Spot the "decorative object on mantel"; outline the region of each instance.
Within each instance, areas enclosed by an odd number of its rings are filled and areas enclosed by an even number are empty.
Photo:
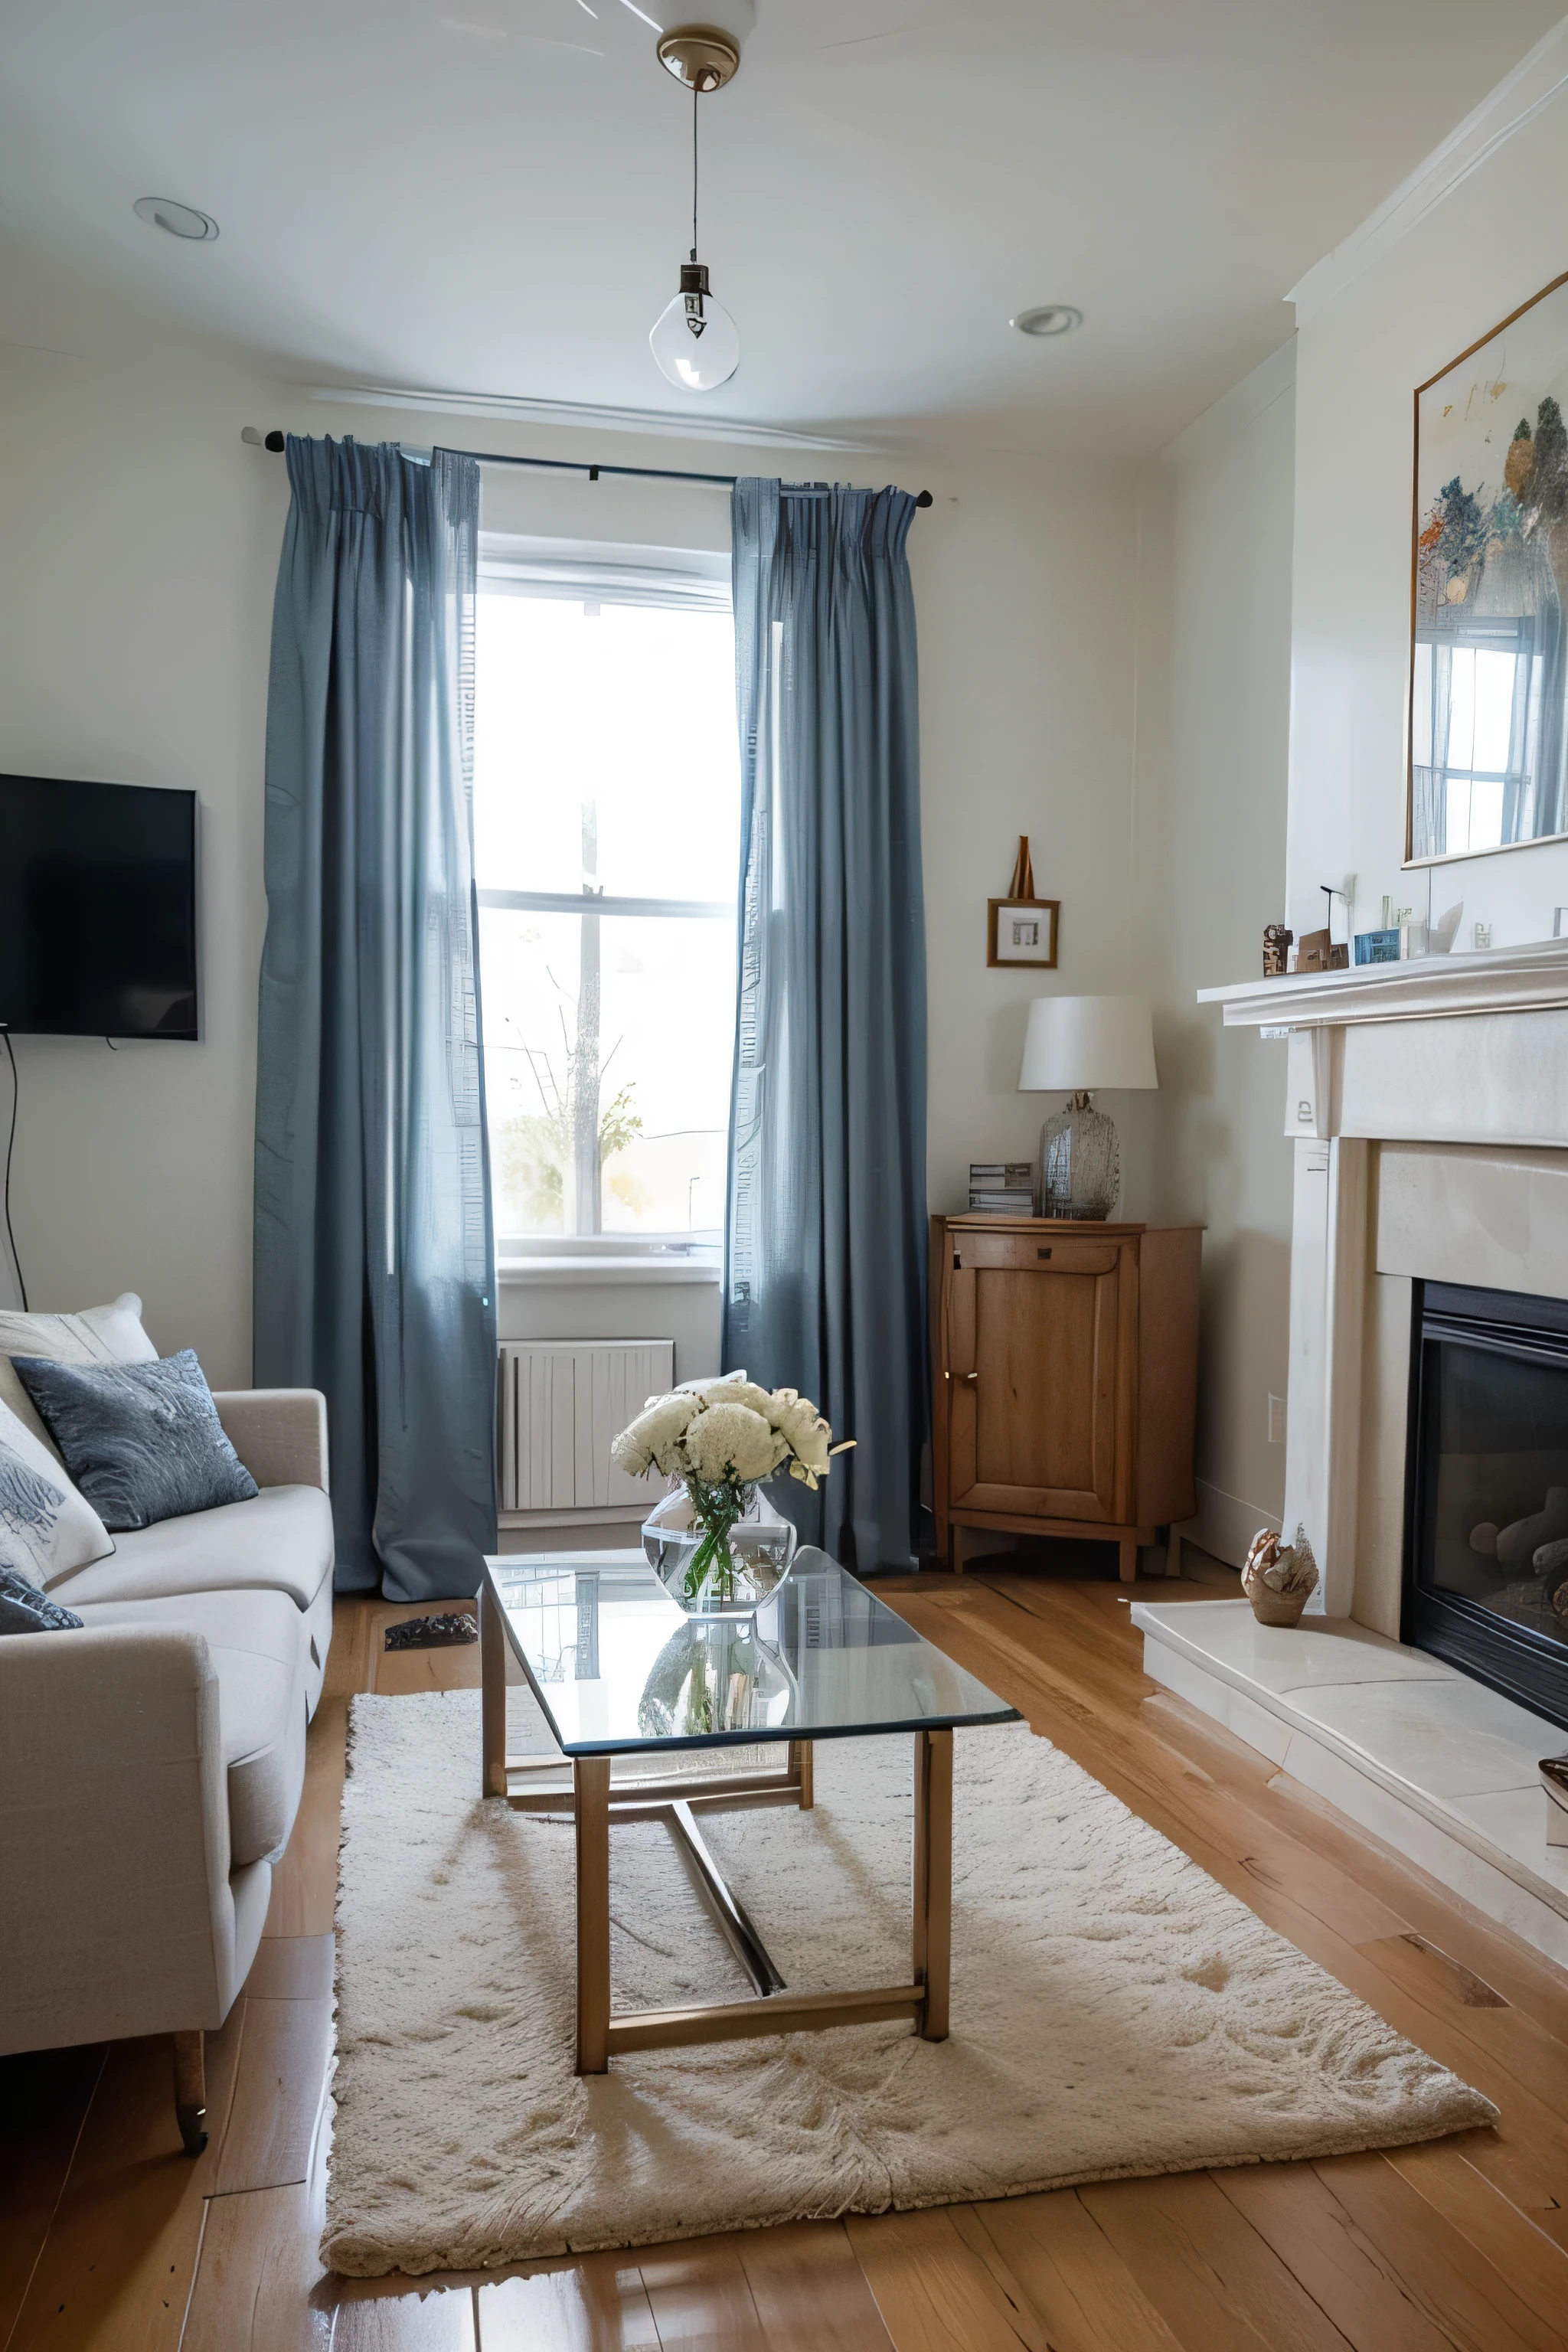
[[[656,1467],[668,1478],[682,1480],[691,1507],[691,1528],[662,1544],[656,1567],[670,1592],[690,1614],[749,1613],[777,1584],[784,1571],[773,1547],[735,1547],[732,1533],[752,1509],[759,1485],[787,1465],[790,1475],[815,1491],[835,1455],[852,1447],[853,1440],[832,1444],[832,1431],[813,1402],[789,1388],[768,1392],[739,1371],[681,1387],[647,1401],[642,1413],[612,1442],[612,1461],[624,1474],[637,1478]]]
[[[1059,901],[1037,898],[1027,835],[1020,836],[1018,851],[1007,898],[988,899],[988,968],[1056,968],[1058,961],[1058,935]]]
[[[1414,907],[1397,905],[1392,897],[1384,893],[1382,901],[1381,923],[1374,930],[1355,936],[1355,963],[1408,961],[1424,955],[1429,951],[1429,926],[1415,919]]]
[[[1546,1801],[1546,1842],[1549,1846],[1568,1847],[1568,1754],[1541,1759],[1538,1768]]]
[[[1303,934],[1300,943],[1296,969],[1300,973],[1319,972],[1349,968],[1350,961],[1349,943],[1336,943],[1331,940],[1330,930],[1325,928]]]
[[[1259,1623],[1290,1628],[1297,1625],[1319,1580],[1318,1568],[1303,1526],[1299,1524],[1294,1543],[1285,1547],[1275,1531],[1266,1528],[1255,1535],[1241,1572],[1242,1588]]]
[[[1068,1091],[1068,1102],[1043,1124],[1040,1144],[1038,1206],[1042,1215],[1076,1220],[1105,1220],[1114,1212],[1120,1190],[1119,1144],[1113,1120],[1094,1107],[1093,1093],[1101,1088],[1156,1089],[1159,1083],[1153,1051],[1151,1006],[1147,997],[1106,995],[1040,997],[1031,1004],[1018,1087],[1020,1091]]]
[[[1269,978],[1284,976],[1288,967],[1288,953],[1294,938],[1293,930],[1282,923],[1269,923],[1265,929],[1263,939],[1263,977]]]
[[[1416,863],[1497,849],[1568,833],[1563,754],[1568,685],[1563,614],[1568,603],[1568,441],[1560,403],[1568,396],[1568,278],[1565,273],[1417,389],[1412,561],[1413,646],[1405,856]],[[1521,782],[1505,789],[1499,771]]]

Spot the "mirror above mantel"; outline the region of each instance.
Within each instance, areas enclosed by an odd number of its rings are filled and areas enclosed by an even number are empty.
[[[1568,275],[1552,283],[1415,393],[1415,489],[1412,554],[1412,643],[1406,863],[1426,865],[1568,836],[1568,431],[1561,404],[1568,400]]]

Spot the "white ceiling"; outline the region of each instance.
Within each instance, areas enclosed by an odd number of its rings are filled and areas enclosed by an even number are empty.
[[[745,420],[809,431],[1135,459],[1162,444],[1290,332],[1285,289],[1375,206],[1560,16],[1561,0],[762,0],[737,81],[703,103],[702,254],[742,336],[742,370],[716,394],[679,394],[657,373],[645,341],[688,245],[689,100],[657,65],[649,26],[615,0],[5,0],[0,116],[0,224],[25,248],[71,264],[158,312],[270,353],[305,380],[374,383]],[[132,216],[141,194],[169,195],[216,215],[218,242],[185,246]],[[1051,299],[1079,304],[1087,325],[1069,339],[1031,342],[1008,330],[1010,313]],[[667,0],[638,0],[647,15],[680,22]]]

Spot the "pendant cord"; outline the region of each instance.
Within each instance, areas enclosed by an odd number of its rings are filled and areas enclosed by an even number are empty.
[[[693,178],[691,262],[695,264],[698,257],[698,116],[699,90],[693,86]]]

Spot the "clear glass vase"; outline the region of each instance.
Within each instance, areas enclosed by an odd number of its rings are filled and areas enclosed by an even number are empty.
[[[698,1522],[685,1490],[677,1488],[652,1511],[641,1528],[645,1553],[668,1592],[690,1616],[748,1616],[783,1582],[794,1558],[797,1530],[752,1492],[744,1517],[709,1529]]]

